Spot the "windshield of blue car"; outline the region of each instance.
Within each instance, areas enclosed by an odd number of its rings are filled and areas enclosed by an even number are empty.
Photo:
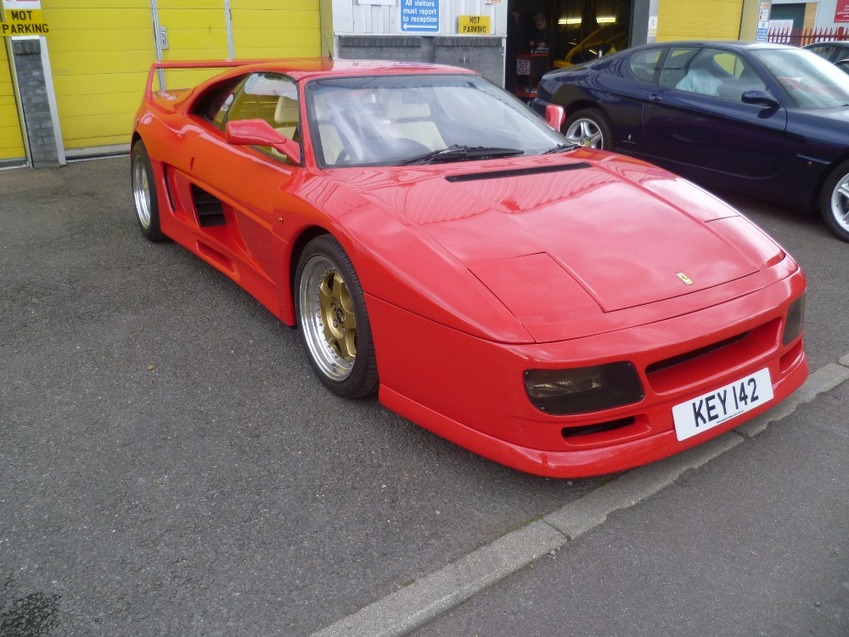
[[[835,108],[849,106],[849,76],[833,64],[810,52],[802,49],[766,49],[753,51],[753,55],[765,65],[785,91],[796,107],[808,109]]]
[[[564,139],[523,103],[483,78],[473,75],[431,75],[417,74],[323,79],[310,82],[305,91],[311,135],[318,165],[324,167],[401,165],[541,154],[564,143]]]

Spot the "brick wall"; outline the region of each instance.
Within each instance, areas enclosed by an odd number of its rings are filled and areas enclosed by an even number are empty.
[[[60,165],[60,161],[58,148],[51,111],[41,54],[41,42],[37,40],[13,40],[12,47],[16,75],[20,96],[32,167],[36,168]]]
[[[435,63],[463,67],[476,71],[499,86],[503,86],[503,59],[502,37],[402,36],[339,36],[336,49],[338,57],[348,59],[378,59]]]

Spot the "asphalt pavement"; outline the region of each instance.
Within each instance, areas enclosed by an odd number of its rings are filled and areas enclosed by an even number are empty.
[[[639,505],[616,513],[590,533],[511,576],[414,634],[418,637],[505,636],[541,637],[555,635],[621,637],[691,636],[846,637],[849,633],[849,472],[848,385],[844,382],[775,424],[753,440],[732,432],[725,443],[738,442],[710,461],[681,475],[673,484]]]
[[[152,245],[141,238],[133,218],[126,157],[70,164],[58,170],[0,170],[0,511],[0,637],[78,635],[493,635],[849,635],[849,578],[845,403],[849,320],[844,271],[847,245],[831,238],[816,219],[741,199],[733,201],[799,258],[810,277],[805,337],[813,379],[785,405],[711,444],[632,472],[589,480],[557,481],[520,474],[467,453],[381,408],[375,401],[347,401],[330,396],[313,377],[296,335],[228,280],[174,244]]]

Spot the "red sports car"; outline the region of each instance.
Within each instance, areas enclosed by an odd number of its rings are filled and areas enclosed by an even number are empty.
[[[546,122],[505,92],[466,69],[393,62],[306,60],[257,63],[158,63],[152,68],[132,138],[131,171],[135,207],[142,233],[150,240],[173,239],[243,286],[287,325],[297,327],[317,377],[335,394],[352,398],[377,393],[383,405],[440,435],[493,460],[527,472],[556,477],[578,477],[619,471],[668,456],[719,434],[770,408],[800,386],[808,372],[801,334],[806,280],[797,262],[741,214],[695,186],[653,166],[607,152],[572,146],[558,133],[563,111],[552,105]],[[190,90],[154,90],[154,78],[175,68],[231,67]]]

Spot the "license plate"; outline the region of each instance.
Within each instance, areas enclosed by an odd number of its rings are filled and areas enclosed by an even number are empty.
[[[682,441],[714,427],[772,400],[773,392],[769,369],[762,369],[746,377],[686,402],[673,407],[673,417],[677,440]]]

